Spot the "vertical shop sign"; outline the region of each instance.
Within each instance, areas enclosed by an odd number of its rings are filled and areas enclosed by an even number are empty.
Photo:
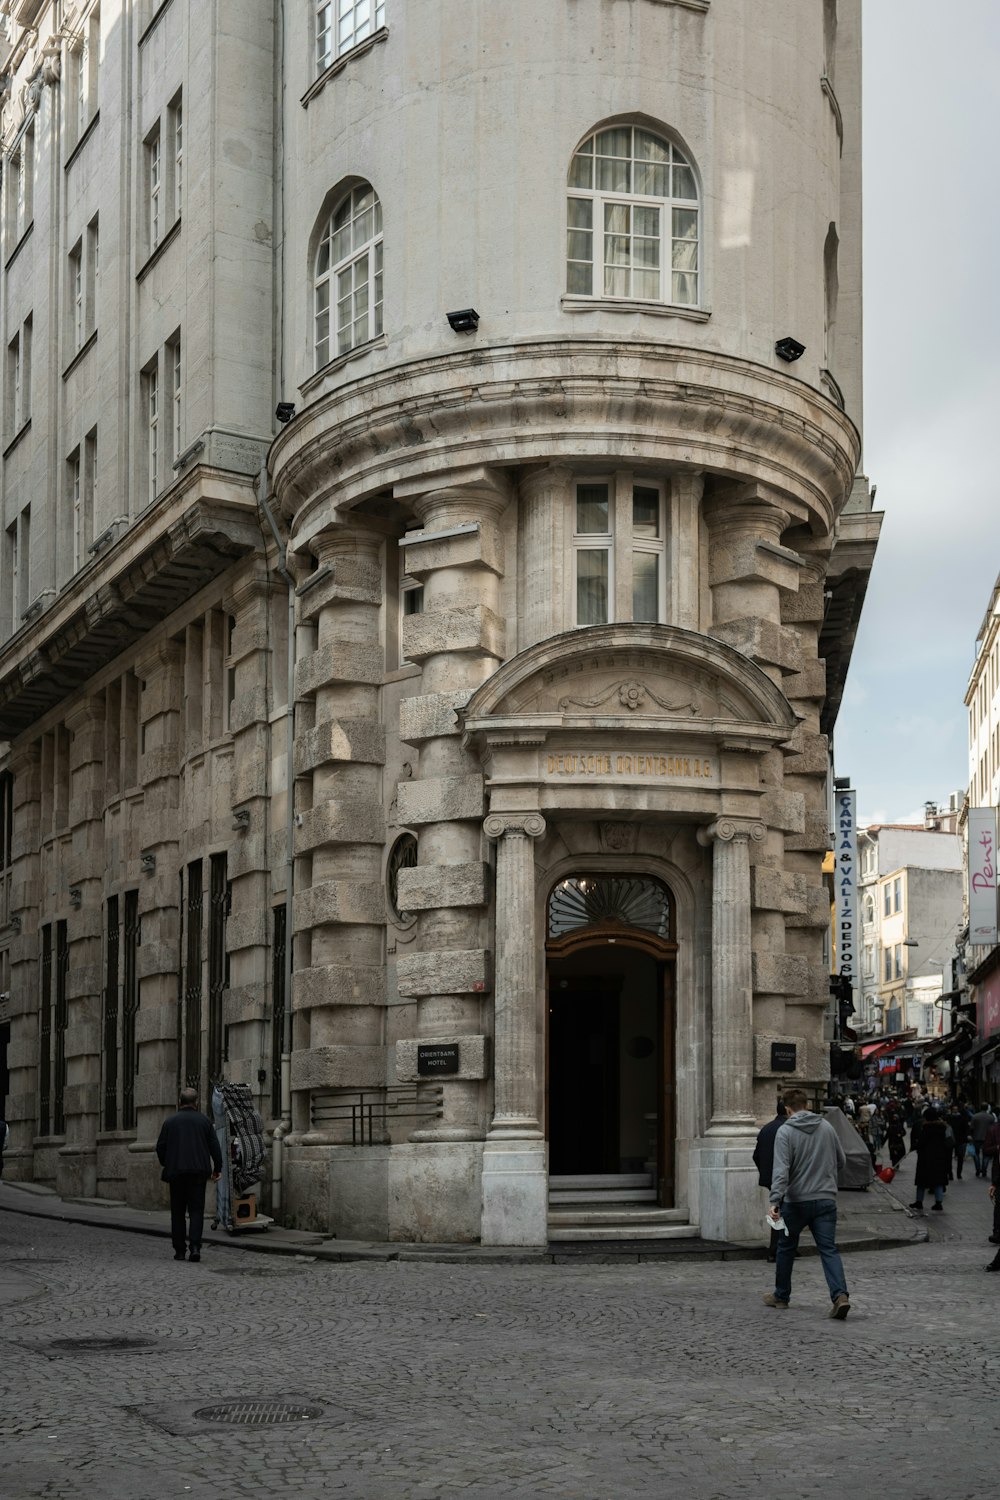
[[[858,972],[857,887],[856,792],[849,789],[835,793],[836,837],[835,864],[835,918],[836,970],[849,981],[852,992],[852,1002],[857,1010],[857,996],[856,992]]]
[[[997,829],[996,809],[991,807],[969,809],[967,829],[968,853],[969,942],[973,944],[994,945],[998,939],[996,857]]]

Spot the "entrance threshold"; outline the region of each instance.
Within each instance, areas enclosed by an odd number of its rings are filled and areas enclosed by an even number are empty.
[[[682,1209],[656,1207],[656,1192],[650,1172],[629,1174],[597,1174],[585,1176],[550,1176],[549,1184],[548,1238],[550,1242],[617,1241],[689,1239],[697,1235],[697,1229],[690,1224]]]

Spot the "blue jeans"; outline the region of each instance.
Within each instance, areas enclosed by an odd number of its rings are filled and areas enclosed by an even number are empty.
[[[775,1298],[786,1302],[790,1300],[792,1271],[795,1253],[803,1229],[809,1228],[819,1252],[832,1302],[840,1295],[848,1295],[842,1261],[835,1242],[837,1215],[836,1201],[829,1199],[807,1200],[792,1202],[785,1199],[781,1211],[788,1233],[779,1235],[776,1263]]]
[[[943,1202],[944,1190],[943,1185],[937,1185],[929,1190],[933,1192],[935,1200],[939,1204]],[[918,1205],[922,1206],[926,1190],[923,1186],[916,1189],[916,1201]]]

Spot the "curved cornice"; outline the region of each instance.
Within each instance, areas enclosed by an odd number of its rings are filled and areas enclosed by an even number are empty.
[[[820,534],[828,532],[851,486],[860,454],[860,439],[851,421],[825,396],[791,376],[742,359],[708,351],[650,341],[573,338],[471,346],[452,354],[414,361],[369,375],[318,396],[276,439],[269,454],[274,491],[300,545],[361,500],[404,486],[410,494],[426,478],[429,487],[448,473],[483,465],[512,466],[562,461],[623,460],[758,481],[777,489],[790,513]]]
[[[728,723],[727,730],[754,727],[766,732],[766,737],[778,742],[791,736],[799,724],[797,716],[783,693],[752,660],[736,649],[713,637],[668,625],[623,623],[577,629],[558,634],[526,648],[501,666],[472,696],[459,715],[467,734],[483,732],[498,723],[537,723],[538,727],[555,728],[559,719],[566,728],[591,715],[566,712],[573,700],[558,703],[558,713],[519,710],[516,701],[525,699],[532,683],[546,684],[554,671],[563,687],[572,686],[576,663],[607,665],[607,658],[621,655],[624,670],[629,670],[642,653],[667,669],[679,667],[701,678],[705,674],[733,687],[750,706],[752,717]],[[646,726],[647,718],[604,711],[598,717],[619,719],[634,728]],[[678,717],[676,711],[663,704],[666,714],[652,716],[658,719]],[[700,726],[722,731],[722,722],[717,719]]]

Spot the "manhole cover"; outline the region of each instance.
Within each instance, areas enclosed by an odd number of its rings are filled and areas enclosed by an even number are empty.
[[[238,1425],[256,1426],[284,1424],[316,1419],[323,1415],[322,1408],[299,1403],[276,1401],[235,1401],[199,1409],[193,1415],[200,1420]]]
[[[154,1340],[139,1338],[104,1336],[85,1337],[57,1339],[50,1342],[49,1347],[54,1350],[70,1353],[103,1352],[116,1352],[152,1348],[155,1344]]]

